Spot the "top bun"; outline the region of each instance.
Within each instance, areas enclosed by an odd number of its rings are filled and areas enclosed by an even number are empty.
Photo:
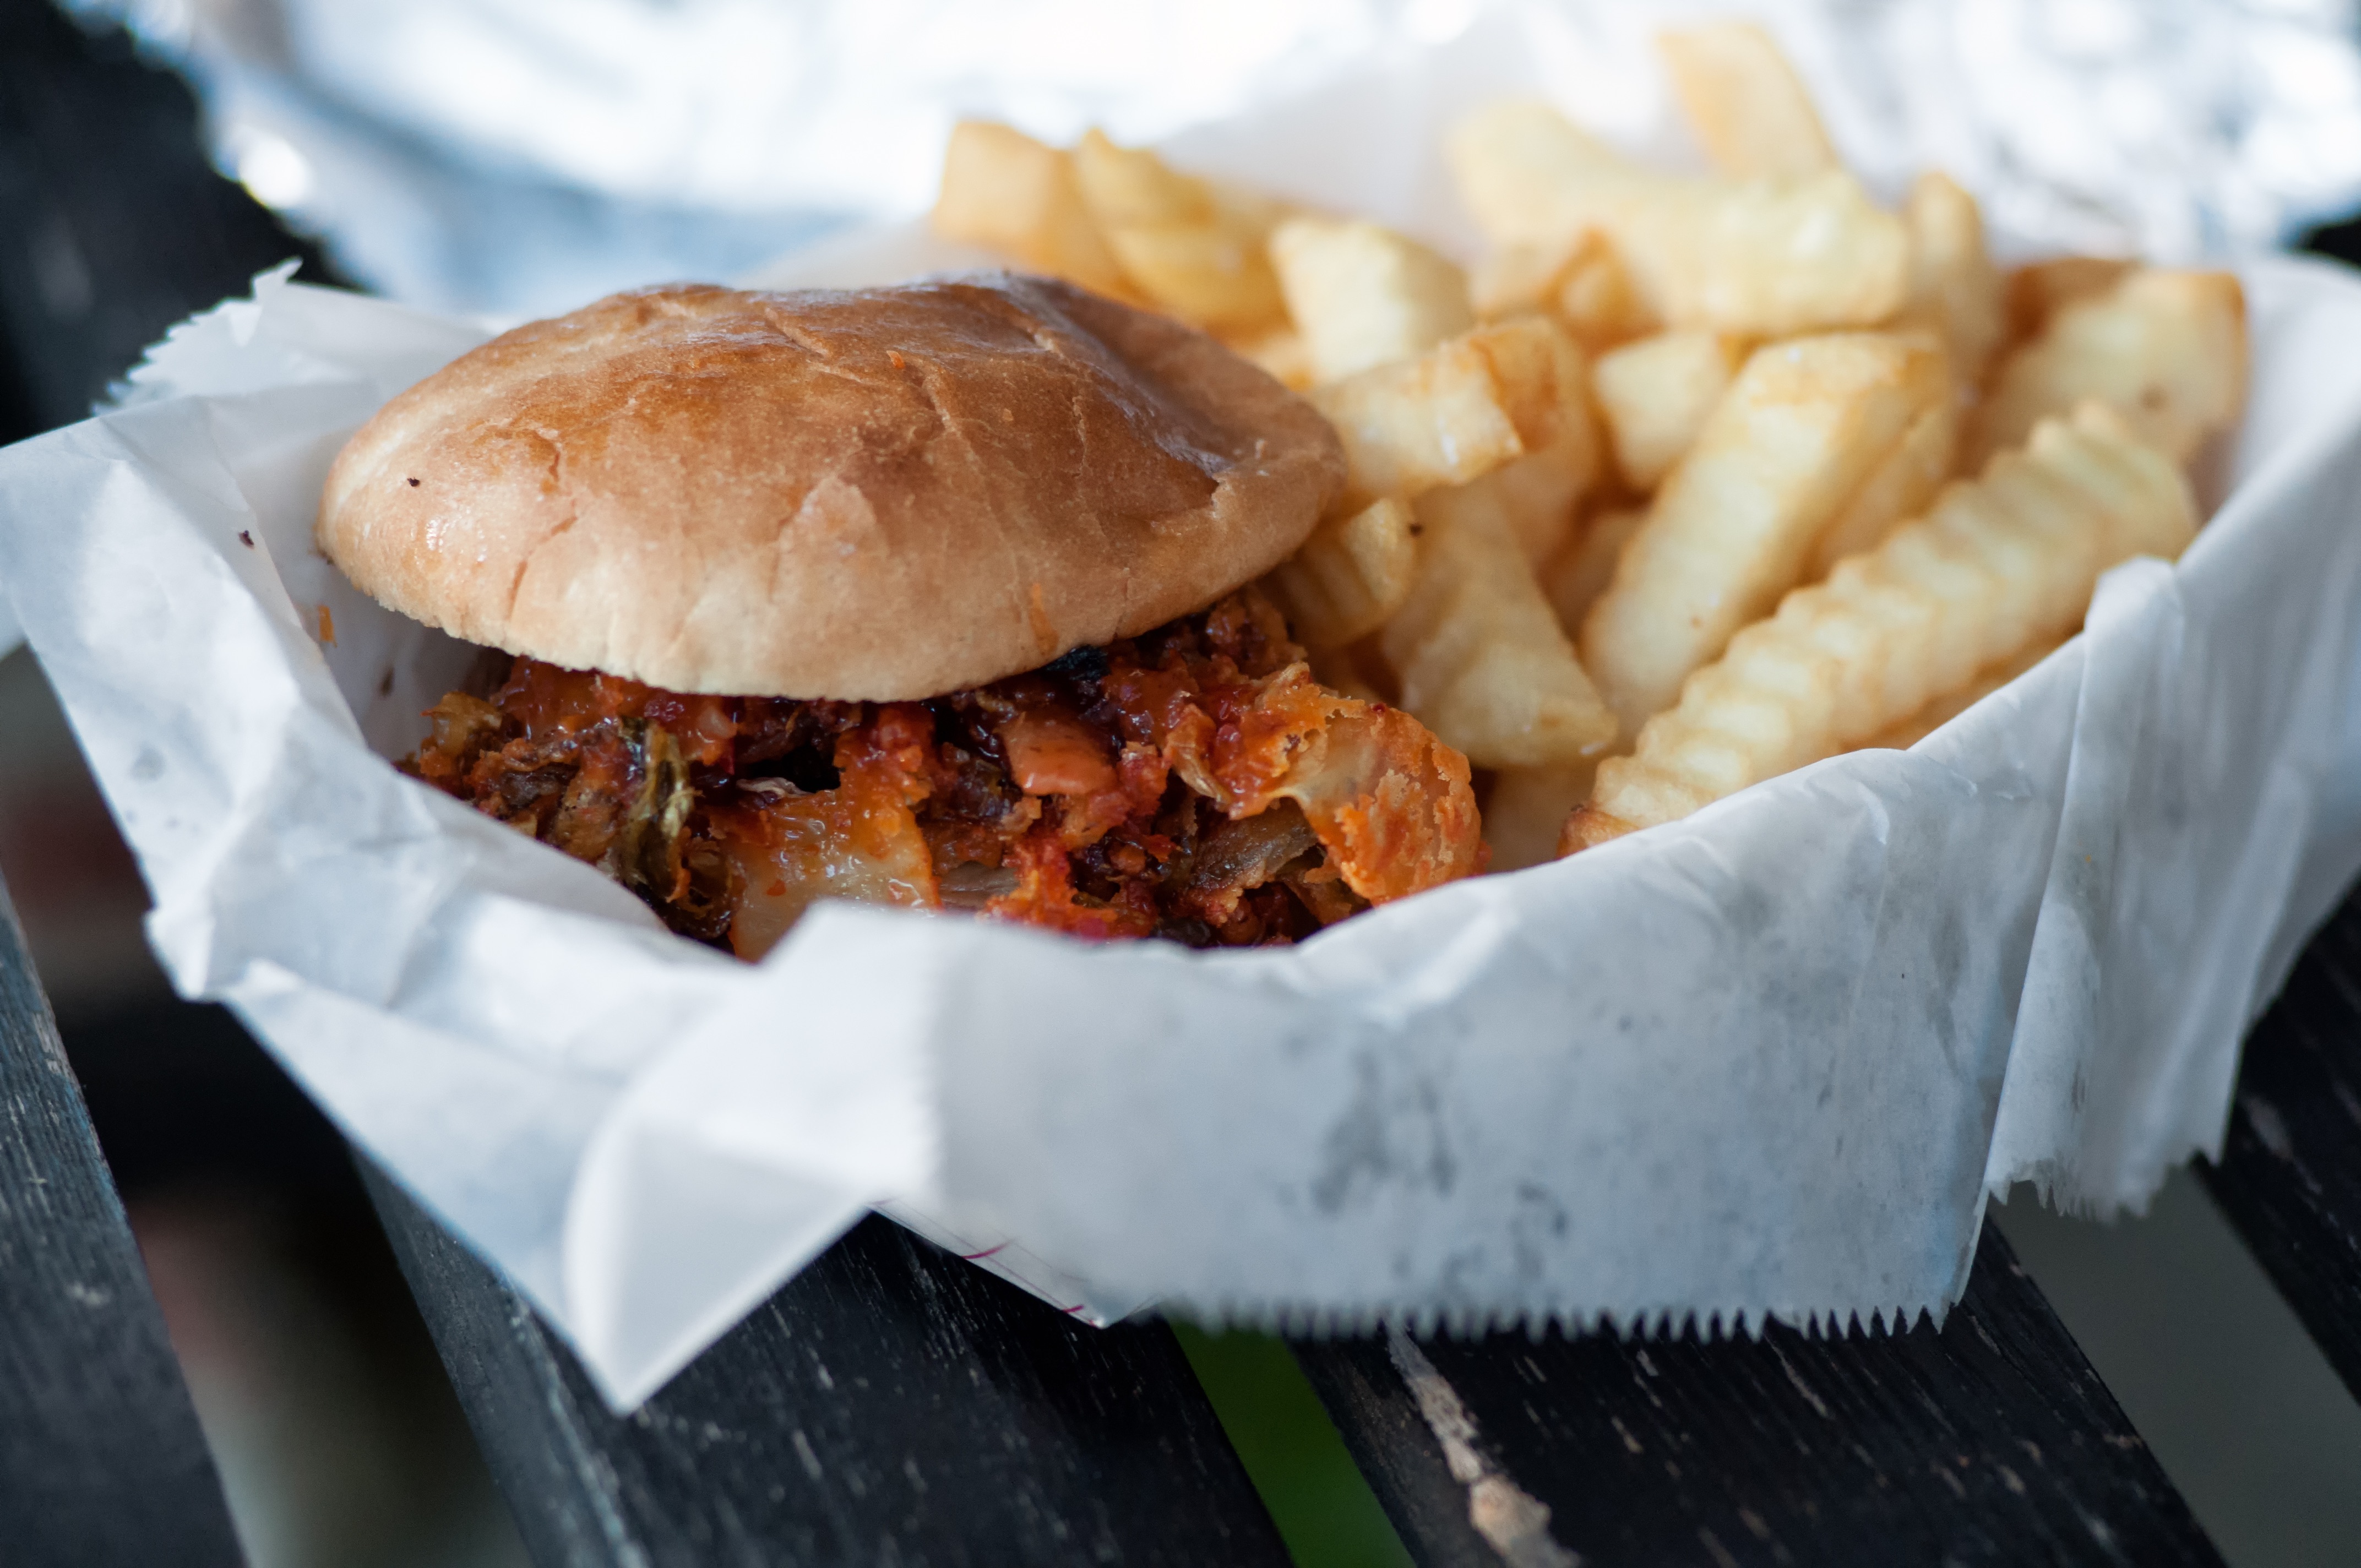
[[[917,699],[983,684],[1194,611],[1291,554],[1344,483],[1344,460],[1334,433],[1311,406],[1199,331],[1054,281],[994,272],[883,290],[772,293],[683,285],[627,293],[499,336],[390,400],[344,448],[327,478],[316,531],[320,546],[361,588],[397,609],[470,641],[685,692],[874,700]]]

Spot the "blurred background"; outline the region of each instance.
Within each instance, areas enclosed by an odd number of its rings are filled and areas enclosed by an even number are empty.
[[[851,224],[923,211],[947,126],[959,113],[992,113],[1062,140],[1093,123],[1148,141],[1402,49],[1444,46],[1501,7],[1444,0],[1223,0],[1181,9],[1119,4],[810,4],[740,0],[0,0],[0,442],[79,420],[165,328],[291,255],[304,275],[446,309],[511,316],[566,308],[609,289],[678,276],[730,277]],[[36,663],[21,651],[0,660],[0,869],[17,905],[256,1567],[520,1564],[524,1559],[335,1133],[225,1013],[172,999],[140,935],[147,897]],[[2361,38],[2353,5],[2334,1],[1796,0],[1763,6],[1824,101],[1833,131],[1874,182],[1936,161],[1965,176],[2019,244],[2217,258],[2289,243],[2361,261]],[[2183,1173],[2144,1218],[2103,1227],[2015,1202],[1995,1216],[2234,1565],[2361,1561],[2361,1414],[2191,1176]],[[1281,1343],[1184,1329],[1184,1343],[1302,1563],[1405,1561]],[[1613,71],[1664,16],[1724,7],[1565,2],[1542,7],[1567,60],[1590,60],[1593,118],[1629,129],[1650,121],[1649,73]]]

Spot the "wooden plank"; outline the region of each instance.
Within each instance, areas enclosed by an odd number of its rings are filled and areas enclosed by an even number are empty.
[[[2212,1194],[2349,1388],[2361,1396],[2361,893],[2356,893],[2317,934],[2291,972],[2288,985],[2248,1036],[2221,1161],[2198,1168]]]
[[[966,1563],[1286,1564],[1285,1550],[1168,1328],[1158,1322],[1093,1331],[877,1218],[863,1223],[630,1419],[609,1414],[566,1348],[521,1300],[378,1170],[363,1173],[491,1468],[541,1568],[679,1564]]]
[[[242,1562],[220,1485],[122,1208],[109,1178],[5,891],[0,891],[0,1558],[11,1563],[99,1568],[172,1563],[208,1567]]]
[[[1968,1294],[1938,1332],[1924,1323],[1905,1335],[1824,1340],[1773,1327],[1761,1340],[1624,1342],[1610,1334],[1411,1341],[1399,1336],[1297,1344],[1297,1354],[1416,1559],[1462,1568],[1669,1563],[2001,1563],[2214,1564],[2221,1560],[2141,1441],[1993,1228],[1986,1227]]]

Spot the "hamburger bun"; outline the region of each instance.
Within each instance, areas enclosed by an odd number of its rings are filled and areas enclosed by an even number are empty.
[[[626,293],[500,335],[390,400],[334,463],[316,526],[320,548],[363,589],[395,609],[467,640],[682,692],[904,701],[971,687],[1036,667],[1071,649],[1137,634],[1203,606],[1292,554],[1344,483],[1344,459],[1334,433],[1307,403],[1201,332],[1056,281],[996,272],[873,291],[774,293],[682,285]]]

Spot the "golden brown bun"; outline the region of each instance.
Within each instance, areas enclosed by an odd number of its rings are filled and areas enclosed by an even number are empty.
[[[320,546],[358,586],[391,607],[467,640],[687,692],[910,700],[983,684],[1193,611],[1291,554],[1344,482],[1337,438],[1308,404],[1199,331],[1060,283],[1002,273],[886,289],[769,294],[684,285],[623,294],[498,337],[392,400],[346,445],[329,474],[316,530]]]

